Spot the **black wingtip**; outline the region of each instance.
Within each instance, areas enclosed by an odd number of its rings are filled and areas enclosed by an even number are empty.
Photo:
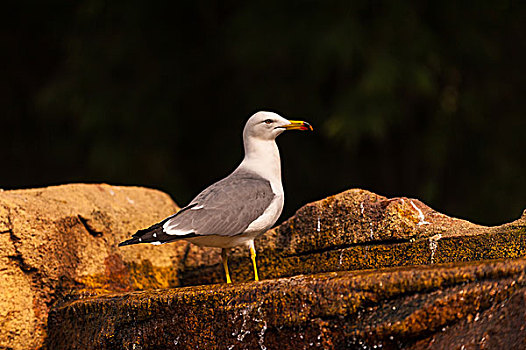
[[[118,247],[120,247],[135,244],[140,243],[139,239],[137,238],[133,238],[122,242],[118,244]]]

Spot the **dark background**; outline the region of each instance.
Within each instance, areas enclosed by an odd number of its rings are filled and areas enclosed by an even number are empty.
[[[287,118],[306,120],[314,125],[315,133],[290,132],[279,137],[287,202],[282,219],[292,214],[300,205],[353,187],[364,188],[383,195],[416,197],[442,212],[488,225],[516,219],[526,207],[526,67],[526,14],[524,1],[437,1],[430,4],[420,1],[142,1],[7,1],[2,4],[0,32],[2,43],[0,93],[1,108],[0,188],[24,188],[74,182],[102,182],[153,187],[169,192],[180,206],[185,204],[205,186],[231,172],[242,158],[241,132],[246,119],[256,110],[275,110]]]

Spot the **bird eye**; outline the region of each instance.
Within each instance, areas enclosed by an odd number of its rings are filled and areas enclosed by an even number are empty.
[[[268,124],[272,124],[270,123],[274,122],[270,119],[268,119],[264,121],[264,123]]]

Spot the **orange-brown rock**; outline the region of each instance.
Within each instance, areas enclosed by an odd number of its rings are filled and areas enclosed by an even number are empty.
[[[379,270],[335,272],[229,285],[222,284],[109,295],[68,302],[53,309],[49,318],[49,349],[278,349],[284,347],[292,349],[316,348],[325,349],[449,349],[453,348],[522,349],[526,348],[526,259],[520,258],[503,261],[461,263],[429,266],[392,268]]]
[[[218,249],[197,247],[183,241],[160,246],[140,245],[117,248],[117,243],[127,238],[138,229],[146,227],[173,213],[178,208],[168,196],[158,191],[140,188],[79,184],[36,189],[0,192],[0,348],[24,349],[41,347],[46,336],[46,320],[49,310],[49,349],[85,348],[122,349],[144,346],[158,348],[231,345],[269,347],[285,342],[301,347],[310,345],[329,348],[342,346],[406,346],[424,348],[433,344],[473,343],[477,337],[484,337],[485,344],[516,343],[525,337],[487,334],[473,320],[480,320],[490,329],[509,331],[522,320],[525,295],[526,217],[502,226],[484,227],[440,214],[416,199],[402,198],[389,199],[363,190],[350,190],[304,206],[291,218],[257,240],[259,275],[267,280],[260,283],[174,288],[179,286],[224,282]],[[229,262],[234,282],[252,280],[252,267],[245,248],[233,249]],[[489,259],[508,259],[492,262],[463,263]],[[451,262],[458,265],[421,267]]]
[[[257,258],[260,278],[274,278],[333,271],[371,269],[394,266],[416,265],[489,259],[512,258],[526,256],[526,212],[520,219],[505,225],[493,227],[480,226],[461,219],[449,217],[432,209],[417,199],[405,198],[387,198],[361,189],[353,189],[306,205],[299,209],[294,216],[256,240]],[[218,251],[206,260],[200,258],[204,251],[191,247],[186,261],[182,279],[182,284],[189,285],[220,282],[224,279]],[[234,281],[249,281],[254,277],[246,248],[236,248],[229,259],[230,272]]]
[[[178,286],[177,266],[187,247],[184,242],[158,247],[141,245],[132,250],[118,249],[116,245],[138,229],[149,225],[173,213],[178,208],[169,196],[159,191],[135,187],[77,184],[35,189],[4,191],[0,193],[0,349],[33,349],[42,346],[46,333],[46,322],[49,309],[54,302],[72,297],[71,293],[98,293]]]

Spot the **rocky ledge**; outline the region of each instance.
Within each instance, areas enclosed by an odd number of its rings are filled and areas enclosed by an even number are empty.
[[[225,284],[110,295],[69,302],[52,310],[49,316],[49,349],[277,349],[285,345],[291,349],[319,348],[328,349],[424,349],[481,348],[525,349],[526,343],[526,259],[383,269],[379,270],[335,272],[229,285]]]
[[[521,218],[511,223],[493,227],[480,226],[464,220],[449,217],[434,210],[418,200],[409,198],[387,198],[361,189],[353,189],[303,206],[288,220],[265,234],[256,241],[258,268],[262,278],[276,278],[324,272],[381,268],[394,266],[417,265],[522,257],[526,255],[526,210]],[[208,283],[218,283],[224,280],[219,251],[205,252],[207,259],[202,258],[203,249],[191,246],[182,268],[179,282],[184,285],[196,285]],[[236,248],[228,259],[233,281],[251,281],[253,272],[246,248]]]
[[[229,263],[234,285],[218,284],[224,281],[218,249],[199,248],[182,241],[161,246],[142,245],[119,248],[115,245],[137,230],[156,222],[177,210],[175,203],[162,192],[143,188],[77,184],[37,189],[0,192],[0,348],[99,349],[194,348],[274,348],[285,342],[296,347],[349,348],[449,348],[461,344],[491,348],[496,344],[524,346],[525,302],[526,215],[514,222],[496,227],[486,227],[440,214],[416,199],[383,197],[364,190],[351,190],[303,206],[294,216],[256,241],[261,282],[238,283],[252,280],[251,262],[245,249],[233,249]]]

